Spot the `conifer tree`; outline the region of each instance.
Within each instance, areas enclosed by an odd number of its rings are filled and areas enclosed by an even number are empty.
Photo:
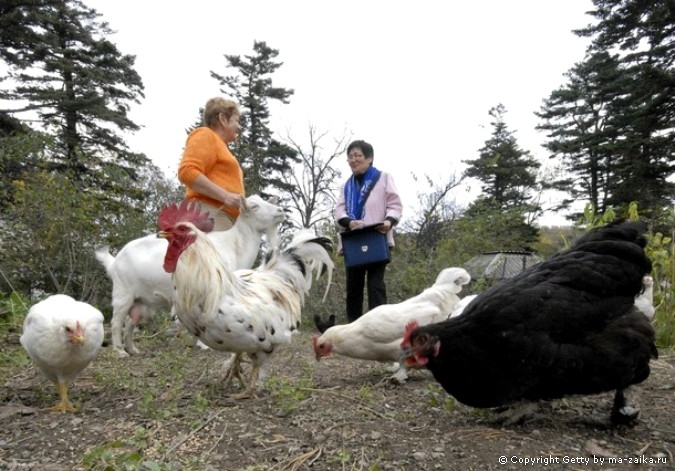
[[[468,164],[466,176],[476,178],[482,182],[482,190],[485,196],[495,208],[505,210],[515,208],[531,210],[536,209],[531,204],[532,197],[531,192],[536,186],[536,170],[541,166],[531,155],[528,151],[520,149],[514,136],[505,123],[504,116],[507,110],[500,104],[488,111],[493,120],[493,130],[491,138],[485,142],[485,146],[479,150],[479,158],[463,162]]]
[[[134,181],[140,167],[150,163],[144,154],[131,152],[120,134],[125,131],[134,131],[140,128],[127,117],[131,103],[138,103],[143,96],[143,82],[134,68],[135,56],[124,55],[106,37],[111,34],[108,24],[99,20],[100,15],[77,0],[55,1],[9,1],[2,5],[7,16],[3,18],[1,24],[19,19],[23,23],[12,27],[16,37],[5,31],[0,36],[2,58],[9,67],[8,77],[15,86],[3,90],[1,113],[40,128],[56,137],[46,169],[68,174],[81,188],[132,194],[128,189],[117,187],[115,180],[109,179],[109,170],[122,171]]]
[[[243,107],[240,122],[243,129],[236,143],[232,145],[233,151],[241,163],[244,173],[247,194],[259,194],[266,196],[273,193],[283,197],[284,193],[294,191],[294,187],[283,178],[283,174],[291,171],[292,162],[300,162],[296,151],[289,146],[275,139],[269,125],[270,116],[269,103],[272,100],[287,104],[294,91],[287,88],[273,86],[271,76],[284,63],[275,61],[279,52],[261,41],[254,41],[254,54],[242,57],[237,55],[225,55],[228,68],[236,72],[232,75],[221,75],[211,70],[211,76],[226,88],[222,91],[232,96]]]
[[[479,151],[478,159],[463,161],[469,165],[464,175],[481,180],[483,194],[470,204],[464,215],[467,220],[476,219],[487,221],[499,230],[508,232],[513,239],[513,245],[528,251],[536,239],[537,231],[533,224],[541,212],[540,206],[533,201],[533,191],[538,188],[536,172],[540,165],[528,151],[520,149],[513,133],[507,127],[504,117],[507,109],[501,103],[488,112],[493,119],[491,123],[493,130],[491,137]]]
[[[555,155],[562,156],[565,169],[586,181],[577,180],[583,193],[572,194],[573,198],[584,193],[597,213],[609,208],[627,208],[632,201],[637,202],[642,214],[657,217],[662,208],[670,206],[675,198],[675,183],[669,180],[675,166],[675,71],[672,64],[675,59],[675,10],[671,1],[615,0],[593,0],[595,9],[588,13],[599,21],[575,32],[578,35],[593,38],[584,63],[575,67],[568,75],[570,83],[555,91],[546,102],[539,115],[547,121],[539,127],[550,132],[547,146]]]
[[[616,116],[615,108],[618,92],[628,84],[616,58],[604,51],[589,56],[584,62],[577,64],[565,74],[569,82],[552,92],[536,115],[543,120],[537,129],[549,132],[544,147],[551,152],[550,158],[557,159],[565,170],[565,174],[551,183],[549,187],[569,194],[556,209],[567,209],[573,201],[588,201],[596,213],[601,214],[608,208],[612,188],[616,187],[617,148],[622,145],[611,122]]]
[[[627,95],[617,103],[613,126],[623,142],[618,153],[621,161],[617,167],[617,181],[609,200],[616,206],[626,207],[633,201],[637,202],[642,214],[649,214],[671,204],[675,198],[675,183],[668,180],[675,168],[675,72],[673,65],[675,59],[675,8],[672,1],[660,0],[646,2],[642,0],[593,0],[596,9],[590,12],[599,22],[577,32],[580,35],[594,38],[590,47],[592,51],[612,50],[616,51],[629,84],[623,89]]]

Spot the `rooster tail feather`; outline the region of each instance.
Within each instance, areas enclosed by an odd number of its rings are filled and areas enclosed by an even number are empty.
[[[313,318],[315,325],[317,329],[322,334],[331,327],[335,325],[336,321],[336,317],[334,314],[330,314],[327,321],[320,316],[315,314]]]
[[[283,251],[297,260],[302,266],[303,275],[305,276],[310,287],[312,282],[312,274],[316,273],[316,280],[326,272],[327,274],[327,286],[322,301],[326,300],[332,281],[332,275],[334,267],[334,263],[331,256],[333,246],[332,242],[329,238],[321,236],[317,236],[310,230],[306,229],[298,232]]]

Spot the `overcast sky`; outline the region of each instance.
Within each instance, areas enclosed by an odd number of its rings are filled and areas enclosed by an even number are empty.
[[[547,165],[549,159],[541,144],[546,136],[534,130],[539,121],[534,114],[552,91],[565,83],[564,73],[583,59],[588,40],[571,33],[591,22],[592,0],[489,0],[469,2],[415,1],[321,1],[271,0],[163,2],[120,0],[84,0],[85,4],[97,10],[116,33],[110,38],[122,53],[136,55],[136,69],[144,81],[146,98],[133,107],[130,116],[143,129],[127,138],[132,151],[143,152],[168,174],[174,176],[186,137],[185,129],[195,122],[199,109],[209,97],[221,95],[218,83],[209,76],[211,70],[228,75],[224,54],[251,55],[254,40],[264,41],[279,52],[278,60],[284,64],[273,76],[274,85],[294,89],[290,104],[272,107],[272,128],[280,138],[290,134],[296,142],[308,143],[308,125],[330,133],[322,142],[330,152],[333,137],[349,136],[369,141],[375,148],[375,166],[393,174],[409,215],[417,206],[416,191],[429,189],[417,186],[412,175],[431,175],[439,184],[465,168],[462,160],[475,159],[491,132],[489,109],[501,102],[507,109],[505,120],[521,146]],[[458,201],[464,201],[479,190],[475,181],[454,192]],[[349,174],[346,160],[339,159],[344,178]],[[550,215],[542,222],[548,224],[560,221]]]

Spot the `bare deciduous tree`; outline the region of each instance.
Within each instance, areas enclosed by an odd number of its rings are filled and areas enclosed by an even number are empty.
[[[302,227],[313,227],[333,220],[331,212],[336,202],[335,194],[338,189],[341,172],[333,166],[335,159],[346,152],[348,136],[346,132],[339,138],[333,140],[331,150],[326,151],[321,143],[329,133],[320,131],[314,125],[310,124],[308,129],[309,133],[309,144],[307,148],[291,137],[288,132],[285,140],[288,145],[298,152],[300,159],[300,164],[295,166],[292,172],[285,173],[283,179],[295,188],[291,195],[290,205],[297,223]]]
[[[435,247],[445,234],[447,224],[461,216],[463,210],[454,199],[447,198],[451,191],[459,186],[465,176],[452,175],[448,180],[438,184],[429,176],[425,175],[430,191],[423,193],[418,192],[418,198],[420,205],[420,209],[415,216],[409,219],[402,227],[405,231],[416,235],[417,246],[431,248]],[[417,176],[413,175],[416,181],[419,181]]]

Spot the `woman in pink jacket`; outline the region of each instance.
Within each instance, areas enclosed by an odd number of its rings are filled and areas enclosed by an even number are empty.
[[[391,174],[380,171],[373,166],[374,152],[372,145],[362,140],[351,142],[347,148],[348,162],[353,174],[342,187],[334,213],[334,217],[342,231],[357,229],[369,224],[382,223],[376,230],[386,235],[387,241],[390,248],[394,247],[393,227],[399,222],[402,214],[402,203]],[[364,288],[367,279],[368,305],[369,310],[386,303],[386,287],[384,279],[387,261],[346,268],[346,310],[348,322],[352,322],[361,316],[363,312]],[[341,239],[337,250],[342,253]]]

